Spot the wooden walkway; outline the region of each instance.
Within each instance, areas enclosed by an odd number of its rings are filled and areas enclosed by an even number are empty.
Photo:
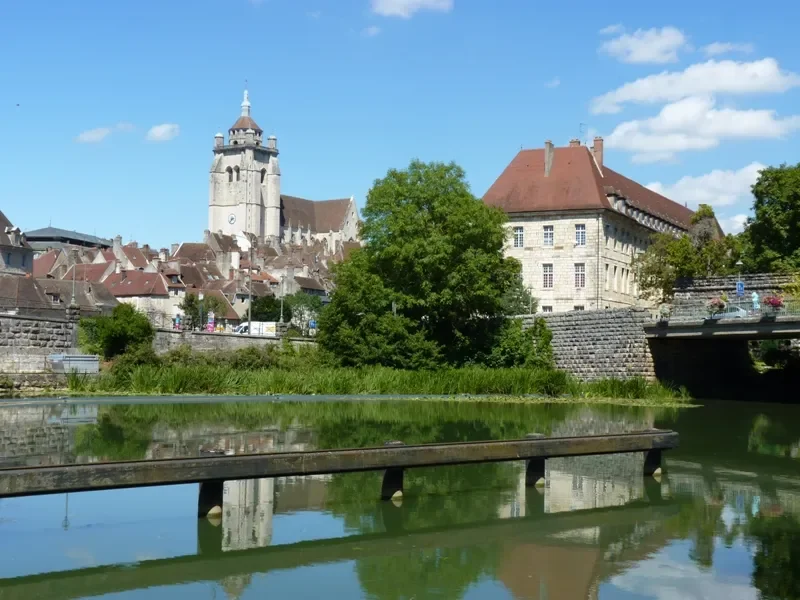
[[[271,477],[294,476],[386,470],[382,495],[385,499],[402,490],[403,470],[409,468],[524,460],[528,461],[528,480],[532,485],[544,477],[544,463],[547,458],[638,452],[645,452],[644,474],[651,474],[661,465],[661,452],[678,446],[678,434],[672,431],[650,430],[643,432],[615,435],[580,437],[548,438],[537,436],[516,440],[414,445],[391,442],[382,447],[176,459],[49,466],[0,470],[0,498],[22,496],[194,483],[208,484],[211,496],[221,496],[222,481]],[[217,499],[213,497],[208,500],[213,504]]]

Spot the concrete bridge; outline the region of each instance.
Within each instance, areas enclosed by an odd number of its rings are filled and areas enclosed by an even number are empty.
[[[718,339],[741,340],[785,339],[800,338],[800,313],[791,315],[771,317],[758,316],[752,317],[724,317],[716,319],[666,320],[643,325],[646,339],[674,339],[699,340]]]

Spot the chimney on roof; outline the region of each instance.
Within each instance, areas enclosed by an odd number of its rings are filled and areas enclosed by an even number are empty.
[[[210,230],[206,229],[205,231],[204,229],[204,236],[203,240],[205,244],[210,244],[211,239],[211,235]]]
[[[159,250],[158,257],[159,261],[163,263],[168,261],[167,260],[167,254],[168,250],[166,248],[162,248]]]
[[[603,138],[598,136],[594,138],[594,143],[592,147],[592,153],[602,175],[603,163]]]
[[[570,140],[569,145],[571,147],[579,147],[581,144],[580,140],[576,138],[574,138]]]
[[[116,261],[115,262],[115,272],[116,274],[120,274],[122,272],[122,268],[121,264],[119,260],[118,260]]]
[[[121,252],[122,244],[122,238],[119,234],[113,239],[113,246],[112,244],[113,251],[116,256],[119,252]]]
[[[545,144],[545,177],[549,176],[552,166],[554,155],[554,149],[552,141],[546,139]]]
[[[170,249],[170,256],[174,256],[177,252],[179,248],[180,245],[176,243],[172,243]]]

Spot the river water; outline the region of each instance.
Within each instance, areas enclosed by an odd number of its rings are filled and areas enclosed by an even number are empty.
[[[523,464],[513,463],[408,470],[403,501],[381,503],[379,472],[227,483],[221,520],[196,519],[198,485],[0,499],[0,600],[46,598],[171,599],[341,598],[385,600],[481,599],[792,599],[800,596],[800,407],[755,403],[709,403],[693,410],[429,401],[276,403],[212,402],[119,405],[70,402],[5,405],[0,406],[0,468],[125,460],[375,446],[391,440],[416,443],[520,438],[531,432],[555,437],[633,431],[656,427],[679,431],[681,446],[665,455],[666,475],[659,480],[641,477],[642,455],[548,460],[546,488],[525,488]]]

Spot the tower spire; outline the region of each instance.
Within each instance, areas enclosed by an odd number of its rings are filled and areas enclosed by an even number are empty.
[[[251,105],[249,99],[249,94],[246,86],[245,88],[243,101],[241,105],[241,116],[250,117],[250,113]]]

